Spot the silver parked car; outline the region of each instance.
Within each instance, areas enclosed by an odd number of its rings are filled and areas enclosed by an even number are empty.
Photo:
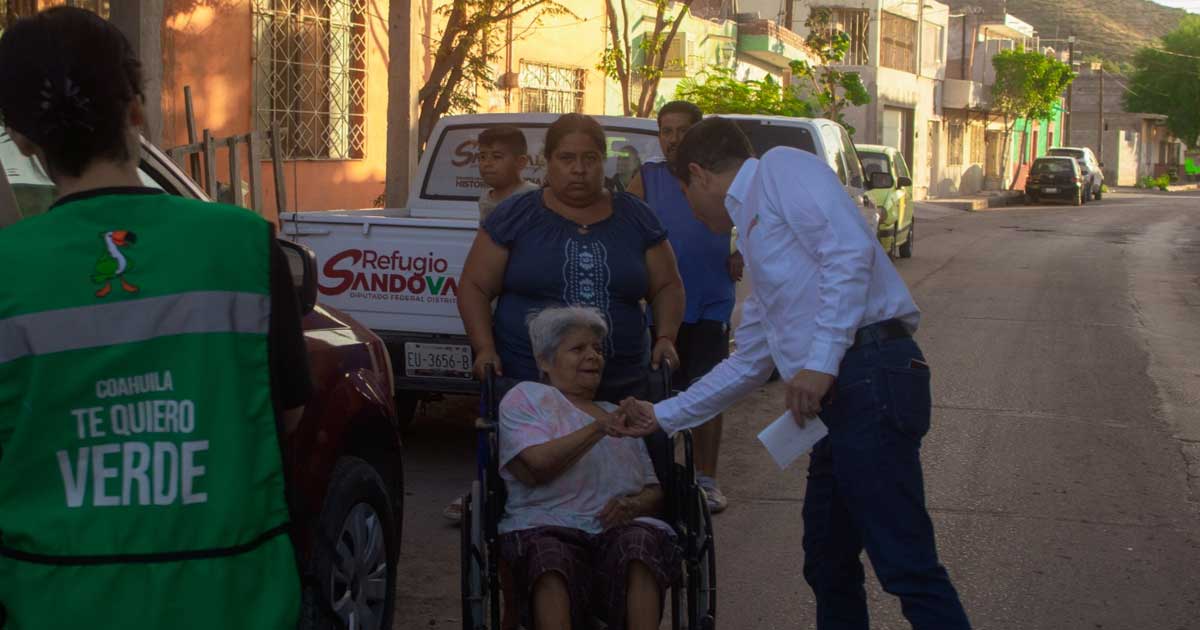
[[[1086,147],[1056,147],[1049,149],[1047,155],[1075,158],[1079,165],[1084,183],[1084,200],[1093,199],[1098,200],[1102,199],[1103,175],[1102,169],[1103,164],[1099,162],[1091,149]]]

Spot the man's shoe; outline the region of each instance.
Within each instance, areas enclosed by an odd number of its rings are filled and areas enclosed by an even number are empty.
[[[697,481],[704,492],[706,500],[710,513],[715,514],[724,511],[728,505],[728,499],[719,488],[715,479],[701,475],[697,475]]]

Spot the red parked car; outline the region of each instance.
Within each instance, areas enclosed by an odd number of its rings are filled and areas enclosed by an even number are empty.
[[[401,440],[393,394],[391,361],[380,338],[339,311],[317,304],[315,256],[304,246],[280,240],[289,259],[305,314],[303,323],[314,390],[298,427],[283,447],[297,530],[295,538],[305,567],[304,607],[301,628],[391,629],[394,609],[396,571],[401,538],[404,492]],[[0,129],[0,227],[46,210],[55,198],[54,186],[33,160],[23,157]],[[183,197],[206,199],[204,192],[161,152],[143,140],[140,173],[145,184]]]

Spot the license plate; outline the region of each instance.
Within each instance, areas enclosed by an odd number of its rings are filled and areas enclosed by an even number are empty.
[[[1058,188],[1054,187],[1048,187],[1044,189],[1045,194],[1046,193],[1056,193],[1058,192]]]
[[[443,378],[468,379],[472,377],[472,352],[469,345],[431,344],[409,342],[404,344],[405,350],[405,373],[409,376],[421,376]]]

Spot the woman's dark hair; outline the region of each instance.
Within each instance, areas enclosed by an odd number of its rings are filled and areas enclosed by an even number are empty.
[[[684,114],[689,116],[692,124],[699,123],[703,118],[702,110],[696,105],[687,101],[678,100],[666,103],[659,111],[657,115],[657,121],[661,124],[663,117],[672,114]]]
[[[126,141],[128,105],[142,94],[142,69],[130,43],[116,27],[93,13],[79,8],[56,7],[17,21],[0,39],[0,122],[27,137],[43,151],[50,173],[77,177],[97,157],[121,161],[130,157]]]
[[[595,143],[596,147],[602,154],[607,152],[607,142],[604,130],[596,120],[583,114],[569,113],[561,116],[549,127],[545,140],[544,155],[549,160],[565,137],[574,133],[582,133]]]
[[[753,149],[749,140],[734,121],[719,117],[710,117],[690,128],[677,148],[675,158],[671,166],[672,171],[685,185],[690,183],[689,164],[695,163],[706,170],[716,173],[723,173],[737,167],[747,159],[754,157]]]

